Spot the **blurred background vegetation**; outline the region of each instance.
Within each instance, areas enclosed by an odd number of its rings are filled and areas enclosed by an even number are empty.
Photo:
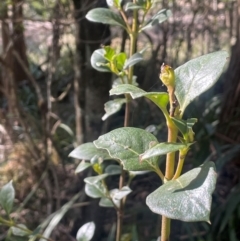
[[[85,196],[83,178],[88,172],[76,175],[74,171],[79,161],[68,158],[68,154],[77,146],[82,143],[95,140],[98,136],[123,124],[124,109],[104,122],[101,119],[104,114],[104,103],[108,101],[112,77],[109,73],[100,73],[92,69],[90,59],[92,52],[104,45],[110,45],[120,51],[128,51],[129,43],[126,33],[118,28],[89,22],[84,17],[91,8],[107,7],[105,0],[0,0],[0,183],[0,187],[9,181],[13,180],[17,195],[15,200],[16,210],[12,216],[32,229],[41,224],[43,228],[48,227],[49,221],[65,205],[67,211],[59,223],[52,223],[50,231],[52,239],[61,241],[74,240],[79,227],[89,221],[95,221],[97,229],[93,240],[111,240],[111,231],[114,227],[115,215],[113,210],[98,207],[97,202]],[[147,47],[144,61],[137,65],[135,72],[140,87],[146,90],[165,91],[158,78],[160,67],[163,62],[175,68],[188,60],[198,56],[222,49],[228,50],[230,57],[225,72],[214,87],[191,104],[186,113],[199,119],[195,129],[197,141],[188,155],[186,169],[199,165],[208,159],[213,160],[217,166],[218,176],[217,188],[214,194],[211,218],[211,225],[204,223],[181,223],[175,220],[172,225],[172,240],[207,241],[240,241],[240,0],[158,0],[152,14],[162,8],[169,8],[173,14],[171,18],[163,24],[147,31],[142,32],[137,42],[138,50]],[[158,219],[145,205],[145,197],[160,185],[157,178],[151,175],[136,177],[132,185],[133,193],[129,196],[124,221],[125,240],[131,240],[131,236],[138,236],[139,241],[156,240],[158,231],[153,229]],[[130,125],[145,128],[157,135],[160,140],[166,140],[166,130],[161,123],[162,117],[150,103],[143,99],[133,102]],[[0,240],[20,240],[19,237],[8,239],[6,229],[0,226]],[[131,11],[127,14],[131,21]],[[113,179],[111,183],[118,182]]]

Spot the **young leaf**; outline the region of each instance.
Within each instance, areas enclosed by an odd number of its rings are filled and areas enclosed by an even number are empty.
[[[169,98],[167,93],[155,92],[146,92],[143,90],[135,86],[128,84],[121,84],[123,85],[119,85],[110,90],[110,95],[117,95],[126,94],[126,93],[130,94],[133,99],[135,99],[143,96],[149,99],[157,105],[161,110],[165,110],[169,101]]]
[[[96,148],[94,144],[90,142],[81,145],[74,149],[69,155],[70,157],[82,160],[90,160],[95,157],[100,158],[104,160],[107,160],[112,159],[109,155],[106,150]]]
[[[122,71],[124,67],[124,64],[127,58],[127,57],[126,53],[120,53],[116,55],[114,59],[116,66],[119,71]]]
[[[154,26],[163,22],[167,20],[172,14],[173,13],[169,10],[163,9],[161,10],[150,19],[140,30],[141,31]]]
[[[183,148],[186,148],[186,145],[177,143],[162,143],[158,144],[146,151],[142,154],[140,156],[140,161],[145,160],[149,158],[157,156],[164,155],[168,153],[177,151]]]
[[[92,67],[100,72],[111,72],[110,68],[106,65],[108,65],[108,62],[106,58],[105,57],[106,52],[105,51],[104,49],[98,49],[94,51],[92,55],[90,60],[91,64]]]
[[[90,241],[92,238],[94,234],[95,230],[95,226],[94,222],[89,222],[85,224],[78,230],[76,237],[77,241]]]
[[[140,53],[136,53],[130,57],[126,62],[124,66],[124,69],[126,69],[134,65],[143,60],[143,55]]]
[[[103,122],[104,121],[110,116],[114,114],[119,111],[122,107],[122,105],[126,103],[126,99],[124,98],[125,99],[121,98],[118,98],[120,99],[115,99],[107,102],[105,103],[104,108],[106,112],[102,118]]]
[[[12,209],[15,196],[15,192],[14,188],[12,184],[12,181],[10,181],[10,182],[3,186],[0,191],[0,204],[4,210],[5,210],[7,214],[10,214]]]
[[[195,168],[179,177],[178,179],[169,181],[156,190],[147,197],[146,202],[149,207],[153,212],[167,217],[172,219],[176,219],[189,222],[198,221],[204,221],[209,222],[209,218],[211,206],[212,196],[211,196],[215,188],[216,180],[217,176],[215,170],[215,166],[213,162],[207,162],[197,168]]]
[[[91,10],[87,13],[86,18],[89,20],[95,22],[104,23],[102,24],[116,25],[120,26],[126,29],[126,25],[122,18],[117,14],[109,9],[103,8],[96,8]]]
[[[112,61],[112,59],[116,53],[114,49],[112,47],[108,46],[104,46],[103,48],[105,52],[104,57],[106,59],[109,61]]]
[[[77,168],[76,167],[75,173],[78,173],[83,171],[89,167],[93,165],[92,164],[88,162],[85,162],[84,160],[82,161],[81,161]]]
[[[191,102],[197,97],[214,85],[217,80],[222,72],[227,60],[228,54],[226,51],[220,51],[202,56],[189,61],[183,65],[174,70],[176,78],[175,82],[176,86],[175,93],[179,103],[182,114],[183,114],[186,108],[189,104]]]
[[[153,171],[157,165],[158,159],[154,157],[144,161],[140,162],[139,159],[139,155],[149,149],[149,145],[153,142],[157,142],[157,138],[150,133],[144,130],[136,128],[127,127],[123,128],[119,128],[99,137],[94,143],[98,149],[99,148],[106,149],[109,153],[111,157],[119,160],[122,162],[124,169],[130,171],[149,170]]]

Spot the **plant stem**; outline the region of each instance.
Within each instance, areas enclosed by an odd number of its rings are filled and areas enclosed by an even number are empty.
[[[174,175],[175,157],[175,152],[172,152],[167,154],[166,162],[166,166],[165,177],[167,180],[171,180],[172,179]],[[173,122],[169,122],[169,121],[167,122],[168,128],[168,142],[172,142],[172,143],[176,142],[177,136],[177,132],[178,132],[177,128],[174,124]]]
[[[172,179],[174,175],[175,157],[175,152],[173,152],[167,154],[166,163],[165,177],[167,180],[171,180]],[[170,231],[171,220],[168,218],[164,216],[162,216],[161,233],[161,241],[169,241]],[[167,121],[168,131],[168,142],[176,142],[178,130],[177,128],[171,120],[172,119],[168,119]],[[172,107],[173,106],[169,107],[172,108]]]
[[[171,220],[168,218],[164,216],[162,216],[162,220],[161,235],[161,241],[169,241],[170,230]]]
[[[120,241],[121,240],[122,228],[123,219],[124,209],[124,199],[121,199],[119,209],[117,211],[117,228],[116,237],[116,241]],[[123,167],[121,167],[122,169],[119,181],[119,189],[121,190],[124,185],[125,170],[124,172]]]
[[[136,43],[138,32],[138,12],[139,11],[135,10],[133,12],[132,32],[131,30],[130,37],[130,50],[129,57],[130,57],[135,53],[136,49]],[[129,84],[132,84],[132,80],[134,67],[132,65],[129,69],[128,78]]]
[[[9,227],[14,227],[23,231],[30,236],[30,235],[34,234],[32,233],[34,232],[28,229],[23,227],[16,224],[11,220],[9,221],[4,219],[0,217],[0,223]],[[38,234],[37,233],[36,238],[43,239],[47,241],[54,241],[50,238],[47,238],[41,235],[42,234]]]
[[[130,112],[130,106],[131,96],[130,98],[129,94],[127,94],[125,95],[126,101],[125,110],[124,123],[124,127],[125,127],[129,126]]]
[[[138,32],[138,11],[136,10],[133,11],[133,16],[132,29],[130,29],[125,14],[121,9],[120,12],[127,26],[129,35],[130,37],[130,50],[129,57],[130,57],[135,53],[136,49],[136,43]],[[117,212],[117,226],[116,237],[116,241],[120,241],[121,239],[122,228],[122,224],[124,212],[124,204],[125,200],[123,197],[120,202],[120,206]],[[129,126],[130,112],[130,103],[131,99],[130,95],[126,94],[125,96],[126,100],[125,110],[124,127],[125,127]],[[125,172],[122,167],[122,170],[119,181],[119,188],[120,190],[124,186]],[[132,65],[130,68],[129,66],[128,79],[128,84],[132,84],[134,67]],[[132,2],[136,2],[135,0]]]
[[[186,148],[182,150],[180,150],[179,154],[179,158],[177,168],[174,176],[173,179],[176,179],[181,175],[182,169],[186,155],[189,149],[190,148]]]

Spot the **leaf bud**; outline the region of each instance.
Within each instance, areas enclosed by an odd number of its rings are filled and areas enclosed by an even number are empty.
[[[165,86],[174,88],[175,86],[175,75],[174,71],[172,67],[168,65],[166,65],[163,63],[161,67],[161,71],[160,76],[159,76],[161,80]]]

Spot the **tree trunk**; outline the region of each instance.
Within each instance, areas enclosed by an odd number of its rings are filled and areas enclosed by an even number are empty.
[[[227,137],[228,142],[236,143],[240,143],[240,113],[239,109],[240,105],[240,60],[239,55],[240,57],[240,22],[239,24],[240,18],[240,0],[238,2],[238,17],[236,18],[237,22],[237,39],[235,44],[232,48],[232,53],[228,69],[224,75],[225,81],[225,94],[220,117],[220,121],[218,130],[223,136]]]
[[[12,17],[13,31],[13,50],[17,52],[21,59],[24,64],[28,67],[28,62],[26,52],[26,48],[24,34],[23,13],[23,9],[22,4],[23,6],[23,0],[12,0],[12,5],[13,13]],[[19,83],[20,82],[28,79],[26,72],[23,69],[16,58],[14,56],[13,61],[13,71],[15,83]]]
[[[108,101],[109,97],[109,91],[111,87],[111,74],[107,73],[101,73],[97,71],[92,68],[90,62],[90,58],[93,52],[101,47],[101,44],[106,45],[110,44],[110,30],[108,26],[101,24],[90,22],[85,18],[86,13],[92,8],[99,7],[106,7],[105,1],[96,1],[94,5],[92,1],[84,0],[80,1],[78,0],[74,0],[74,3],[76,11],[76,19],[79,23],[79,42],[77,45],[77,50],[81,57],[81,78],[79,79],[80,93],[79,100],[83,115],[84,121],[83,119],[84,127],[83,126],[84,134],[84,142],[92,141],[96,139],[102,132],[102,125],[103,123],[101,119],[104,113],[104,103]]]
[[[23,12],[22,8],[23,0],[12,0],[12,25],[13,29],[11,33],[8,12],[8,6],[6,0],[1,7],[2,27],[3,52],[5,66],[2,67],[2,74],[1,83],[2,91],[7,99],[8,101],[8,111],[12,114],[12,108],[13,90],[19,82],[23,81],[28,79],[26,73],[15,56],[14,52],[18,55],[26,67],[28,67],[28,63],[26,53],[26,49],[24,37],[23,16]]]
[[[78,0],[73,0],[76,12],[75,17],[77,23],[77,33],[76,40],[77,48],[76,59],[80,69],[78,72],[75,67],[75,81],[74,85],[78,94],[80,108],[78,108],[75,100],[75,105],[76,115],[78,115],[79,122],[81,122],[81,126],[76,122],[76,128],[78,132],[82,131],[84,133],[77,133],[78,142],[87,142],[95,140],[102,132],[103,123],[101,119],[104,113],[104,104],[109,100],[109,91],[111,87],[111,73],[102,73],[95,70],[91,67],[90,60],[92,53],[97,49],[101,48],[101,44],[106,45],[110,44],[110,31],[109,26],[90,22],[84,17],[90,9],[98,7],[106,7],[106,3],[105,0],[98,1]],[[95,241],[102,240],[103,230],[103,223],[105,211],[103,208],[99,207],[98,201],[94,201],[89,207],[84,208],[82,218],[79,222],[85,223],[89,221],[93,221],[97,228],[92,240]],[[76,223],[76,229],[78,229],[81,223]],[[78,84],[76,82],[78,78]]]

